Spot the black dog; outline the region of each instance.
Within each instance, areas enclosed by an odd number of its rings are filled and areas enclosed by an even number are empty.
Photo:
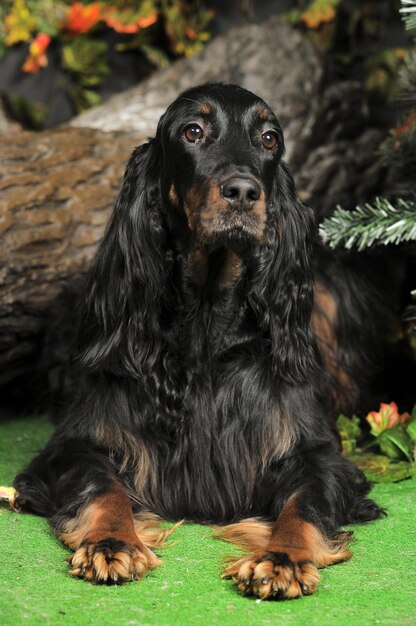
[[[318,396],[323,372],[320,355],[310,329],[314,287],[310,256],[315,229],[313,212],[296,198],[292,178],[281,158],[284,150],[281,128],[271,109],[259,98],[235,85],[210,84],[184,92],[161,118],[155,138],[135,150],[126,169],[123,186],[93,267],[81,331],[83,377],[73,403],[45,449],[15,480],[20,507],[49,517],[56,534],[75,552],[71,560],[73,574],[95,582],[120,582],[138,578],[159,563],[133,516],[148,511],[170,520],[187,519],[205,523],[231,524],[222,531],[225,538],[243,544],[251,553],[225,570],[245,593],[263,597],[291,598],[313,593],[319,580],[317,568],[348,558],[350,533],[339,533],[340,525],[377,519],[382,510],[365,497],[369,487],[362,474],[340,455]],[[322,330],[321,344],[335,344],[330,330],[335,307],[315,320],[314,325]],[[321,284],[319,301],[331,300],[331,293]]]

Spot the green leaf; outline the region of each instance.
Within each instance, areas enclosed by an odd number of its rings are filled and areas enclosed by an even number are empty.
[[[82,74],[79,79],[79,82],[82,86],[87,87],[93,87],[97,86],[101,84],[103,80],[103,77],[98,75],[92,75],[85,73],[87,74]]]
[[[161,69],[167,68],[170,64],[169,58],[163,50],[147,44],[143,44],[140,48],[146,57],[152,64]]]
[[[301,10],[297,9],[292,9],[287,12],[281,14],[280,17],[281,20],[290,24],[293,25],[297,24],[300,20],[301,14],[302,14]]]
[[[402,458],[404,456],[410,460],[412,453],[412,443],[410,437],[401,426],[398,427],[384,430],[377,438],[377,441],[381,449],[386,455],[392,459]]]
[[[43,129],[47,113],[47,107],[41,103],[31,102],[23,96],[18,94],[13,96],[5,96],[7,104],[13,118],[20,122],[25,126],[34,130],[41,130]]]
[[[102,100],[101,96],[94,91],[88,89],[84,89],[83,91],[84,101],[87,109],[97,105],[101,104]]]
[[[356,448],[356,441],[361,433],[361,429],[359,425],[360,421],[358,417],[354,416],[351,418],[341,414],[338,418],[336,424],[341,439],[342,451],[345,456],[349,456],[355,452]]]
[[[407,433],[413,441],[414,442],[416,442],[416,404],[413,408],[410,419],[405,424]]]
[[[72,99],[77,113],[80,113],[85,110],[101,103],[101,97],[92,88],[101,84],[110,71],[107,62],[107,56],[108,46],[104,41],[92,40],[86,37],[79,36],[62,48],[63,60],[62,64],[65,69],[76,75],[77,84],[72,87],[70,91],[70,95]]]
[[[107,55],[108,47],[106,43],[102,41],[94,40],[79,36],[62,48],[62,64],[65,69],[76,74],[80,74],[82,79],[89,81],[89,84],[100,84],[109,73],[109,68],[107,62]]]
[[[81,83],[72,87],[69,92],[70,95],[77,113],[80,113],[94,106],[101,104],[102,100],[100,95],[96,92],[90,89],[85,88]]]
[[[368,454],[358,456],[353,459],[356,464],[364,473],[369,480],[379,483],[396,482],[412,477],[415,473],[416,468],[414,464],[404,461],[394,462],[384,456]]]

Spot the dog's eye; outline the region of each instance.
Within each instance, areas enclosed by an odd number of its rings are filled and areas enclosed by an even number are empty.
[[[202,139],[204,135],[203,129],[196,123],[188,124],[184,129],[183,134],[186,140],[191,143],[195,143]]]
[[[262,143],[263,147],[269,150],[273,149],[277,146],[278,140],[276,133],[275,133],[271,131],[267,131],[262,134]]]

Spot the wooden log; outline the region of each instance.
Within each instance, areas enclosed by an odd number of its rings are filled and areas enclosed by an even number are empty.
[[[94,129],[63,128],[38,134],[25,132],[3,134],[0,149],[0,386],[30,371],[34,366],[37,349],[37,339],[43,326],[51,304],[62,288],[71,278],[81,276],[89,266],[97,244],[102,235],[114,199],[120,187],[125,164],[134,146],[146,139],[118,132],[106,133]]]

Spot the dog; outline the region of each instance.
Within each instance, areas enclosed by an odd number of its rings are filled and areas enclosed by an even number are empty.
[[[335,366],[334,353],[338,347],[332,324],[337,314],[336,301],[325,281],[315,285],[311,260],[316,234],[314,214],[295,194],[293,179],[283,159],[284,139],[278,120],[264,100],[235,85],[212,83],[183,92],[160,119],[155,138],[133,150],[115,207],[92,268],[81,322],[79,363],[82,372],[74,398],[45,449],[15,478],[16,507],[48,517],[55,533],[74,553],[70,560],[71,574],[96,583],[119,583],[139,579],[161,562],[152,550],[170,531],[151,531],[152,514],[171,521],[185,520],[218,525],[221,537],[245,547],[247,554],[228,565],[224,573],[245,594],[263,598],[294,598],[314,593],[319,583],[319,568],[350,558],[351,533],[340,531],[341,525],[376,520],[384,511],[367,496],[369,485],[361,472],[341,455],[322,401],[322,380],[336,379],[342,389],[352,389],[347,370]]]

